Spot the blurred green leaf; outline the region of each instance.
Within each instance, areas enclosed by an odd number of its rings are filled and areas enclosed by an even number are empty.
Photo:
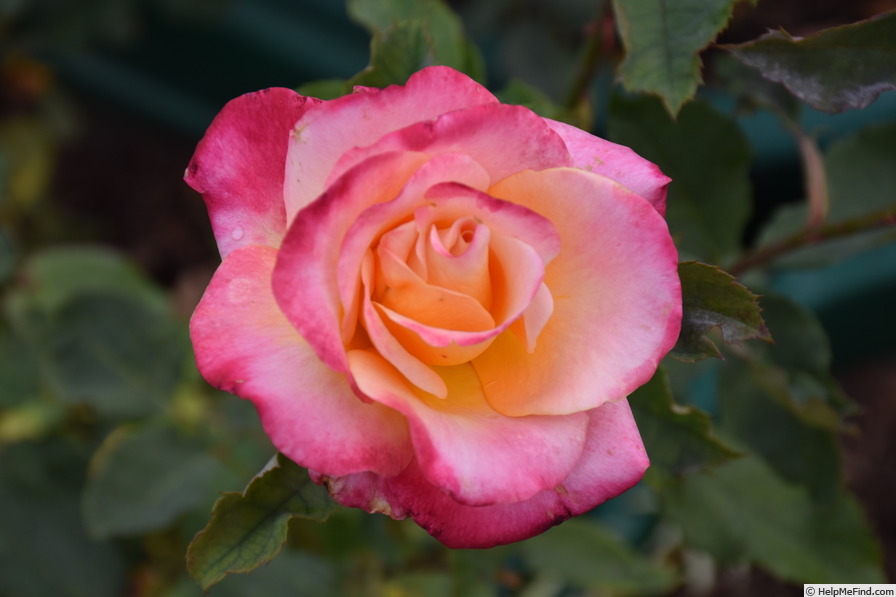
[[[524,542],[521,546],[527,562],[537,576],[542,575],[568,582],[583,588],[606,590],[629,591],[641,594],[656,594],[670,589],[675,584],[675,577],[670,571],[649,561],[594,522],[583,518],[570,520],[538,536]]]
[[[454,581],[451,575],[443,572],[428,571],[430,572],[408,572],[400,574],[395,578],[389,580],[384,588],[383,593],[387,595],[394,595],[398,597],[452,597],[457,594],[454,587]]]
[[[371,58],[370,65],[351,80],[351,85],[359,85],[382,88],[392,84],[404,84],[411,75],[426,66],[437,64],[432,43],[428,36],[428,24],[421,20],[399,22],[385,31],[374,33],[371,45]]]
[[[70,402],[90,404],[106,417],[136,417],[154,412],[172,395],[179,380],[187,353],[185,331],[180,325],[136,298],[112,293],[85,293],[73,298],[51,313],[41,311],[22,296],[10,311],[18,332],[29,341],[40,361],[44,379],[57,397]]]
[[[621,37],[627,53],[620,67],[620,73],[625,87],[630,91],[642,91],[659,95],[669,113],[674,117],[685,102],[692,98],[702,80],[699,52],[708,45],[727,24],[737,0],[614,0],[613,4]]]
[[[138,271],[120,256],[111,251],[73,248],[47,250],[29,259],[19,273],[19,282],[7,296],[6,309],[12,327],[38,358],[42,380],[55,396],[69,402],[90,404],[106,417],[134,417],[154,412],[171,396],[180,379],[188,353],[185,327],[168,313],[164,294],[140,275]]]
[[[683,303],[682,329],[678,340],[670,355],[681,360],[693,361],[709,357],[721,357],[721,353],[708,334],[713,328],[718,328],[725,343],[734,344],[753,339],[772,340],[762,316],[757,297],[733,277],[717,267],[695,262],[684,262],[679,264],[679,273],[682,285]]]
[[[251,575],[231,575],[223,579],[210,594],[219,597],[330,597],[340,594],[337,588],[340,580],[336,574],[335,566],[329,561],[286,548],[276,559],[254,571]],[[205,593],[192,581],[185,579],[170,591],[164,597],[202,597]]]
[[[334,99],[350,93],[352,89],[348,81],[340,79],[327,79],[309,82],[296,89],[299,94],[310,97],[313,97],[325,100]]]
[[[794,379],[792,372],[760,361],[749,362],[731,357],[721,365],[718,383],[720,410],[719,429],[728,436],[733,436],[763,458],[783,477],[807,487],[820,498],[834,494],[841,489],[840,456],[835,434],[830,427],[839,425],[836,415],[829,406],[816,396],[797,406],[790,384]],[[808,411],[812,406],[819,424],[810,425],[793,410]]]
[[[403,84],[411,74],[428,65],[446,65],[466,73],[475,79],[482,80],[484,73],[484,62],[476,49],[465,37],[462,24],[458,16],[442,0],[349,0],[347,7],[351,18],[369,30],[373,36],[370,65],[352,79],[351,84],[379,87],[395,84]]]
[[[111,544],[92,540],[86,536],[81,522],[77,484],[85,463],[72,445],[57,439],[45,442],[26,442],[5,448],[0,463],[0,595],[20,597],[118,597],[125,592],[124,571],[119,553]]]
[[[24,295],[43,310],[54,311],[79,294],[87,292],[113,292],[137,297],[149,307],[166,311],[166,300],[163,292],[150,283],[135,266],[126,260],[122,255],[111,250],[97,247],[65,247],[45,249],[29,258],[24,265],[20,274],[21,281],[17,294]]]
[[[783,84],[796,96],[814,108],[829,112],[839,112],[850,109],[863,108],[872,102],[883,92],[896,87],[896,12],[889,12],[872,19],[848,25],[828,29],[806,38],[794,38],[783,31],[773,31],[756,40],[742,44],[722,46],[744,63],[760,71],[764,77]]]
[[[820,322],[809,310],[790,299],[781,295],[767,294],[761,300],[766,321],[775,338],[775,344],[759,345],[753,346],[754,351],[764,355],[767,360],[785,369],[793,374],[804,374],[817,379],[827,390],[827,401],[839,411],[849,408],[849,401],[842,392],[830,371],[832,356],[830,343],[826,333]]]
[[[252,481],[243,493],[226,493],[216,502],[208,525],[195,537],[188,550],[187,565],[190,575],[206,590],[230,573],[249,572],[270,561],[278,554],[287,537],[287,524],[291,518],[298,517],[324,521],[335,507],[325,489],[311,482],[306,471],[278,453],[277,465]]]
[[[761,299],[767,323],[776,340],[774,344],[751,345],[749,350],[735,351],[720,367],[718,382],[718,397],[720,408],[720,429],[736,437],[765,459],[784,478],[806,485],[817,499],[828,498],[841,489],[840,458],[836,434],[844,429],[843,416],[853,407],[829,371],[831,354],[826,334],[817,319],[804,308],[784,297],[769,295]]]
[[[562,116],[562,108],[540,90],[518,79],[512,79],[501,91],[496,94],[501,103],[522,105],[544,117],[560,120]]]
[[[674,123],[655,98],[627,98],[617,95],[610,102],[609,136],[613,141],[631,147],[641,155],[657,164],[672,180],[669,189],[666,217],[682,259],[697,259],[720,264],[740,251],[740,239],[751,209],[751,191],[749,179],[750,147],[739,127],[728,117],[719,113],[702,101],[691,102],[683,109]]]
[[[684,477],[679,485],[670,488],[664,493],[666,513],[682,525],[687,542],[710,553],[723,563],[746,561],[757,564],[781,578],[794,583],[884,583],[879,548],[857,503],[849,496],[841,495],[835,500],[815,505],[805,489],[785,482],[757,458],[742,458],[718,469],[711,475],[700,474]]]
[[[41,385],[39,363],[35,355],[26,342],[0,325],[0,409],[11,408],[39,398],[42,392]]]
[[[7,231],[0,225],[0,284],[6,283],[12,275],[15,269],[19,256],[17,248]]]
[[[896,169],[892,168],[896,160],[896,120],[882,124],[875,124],[832,144],[825,153],[825,166],[827,173],[831,203],[829,221],[837,222],[888,207],[896,207]],[[896,45],[896,31],[892,40]]]
[[[141,428],[132,426],[120,427],[109,435],[94,455],[83,496],[84,522],[91,535],[98,538],[143,533],[166,526],[179,515],[210,500],[216,493],[216,488],[232,480],[226,469],[206,451],[201,444],[183,437],[170,427],[157,425]]]
[[[680,476],[720,465],[739,456],[738,452],[714,436],[710,416],[694,407],[675,404],[668,379],[664,369],[659,369],[651,380],[630,395],[629,401],[651,461],[648,478],[663,484]]]

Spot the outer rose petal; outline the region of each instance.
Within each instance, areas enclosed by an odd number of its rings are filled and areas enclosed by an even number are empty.
[[[589,422],[584,450],[578,462],[564,482],[556,488],[546,489],[525,501],[477,507],[461,504],[427,481],[415,460],[398,477],[386,478],[364,473],[335,479],[319,473],[312,474],[316,481],[327,485],[332,497],[344,505],[387,514],[395,518],[409,517],[450,548],[485,548],[529,538],[569,518],[583,513],[630,488],[640,480],[649,463],[627,401],[623,399],[605,404],[599,408],[588,412]]]
[[[310,112],[298,124],[291,140],[287,161],[285,194],[288,218],[323,192],[336,175],[331,175],[332,170],[343,154],[355,147],[362,147],[373,143],[386,134],[418,122],[425,121],[450,111],[486,103],[497,103],[497,99],[483,87],[465,75],[446,67],[430,67],[413,74],[404,86],[391,86],[382,90],[362,88],[356,93],[329,101]]]
[[[671,179],[660,171],[659,167],[643,158],[627,147],[613,143],[562,122],[545,119],[549,126],[562,137],[573,158],[575,167],[600,174],[618,182],[649,201],[661,215],[665,215],[667,187]]]
[[[352,374],[361,390],[373,399],[401,412],[408,417],[417,461],[424,478],[457,501],[471,505],[485,505],[526,500],[545,488],[553,488],[562,482],[579,459],[584,445],[588,416],[584,413],[561,416],[504,417],[487,405],[478,377],[468,364],[439,369],[448,387],[448,398],[440,399],[413,390],[396,370],[377,354],[362,350],[349,352]]]
[[[215,118],[197,148],[185,174],[186,182],[204,196],[221,256],[249,243],[278,247],[285,232],[286,219],[283,198],[284,169],[289,138],[295,122],[311,107],[320,103],[318,99],[303,97],[289,89],[273,88],[241,96],[228,103]]]
[[[487,171],[493,183],[523,169],[541,169],[573,165],[573,160],[562,138],[548,125],[547,121],[521,105],[485,104],[445,113],[431,120],[425,120],[387,134],[375,143],[350,150],[341,156],[333,172],[335,176],[370,156],[389,151],[418,151],[433,155],[448,153],[457,153],[469,156]]]
[[[300,465],[337,475],[370,471],[394,476],[406,466],[412,450],[404,417],[381,405],[364,403],[355,396],[344,376],[325,366],[280,311],[269,287],[277,251],[269,247],[250,245],[233,251],[221,264],[191,319],[191,335],[200,372],[212,385],[250,400],[255,404],[267,433],[277,448]]]
[[[626,395],[650,379],[662,357],[672,348],[679,334],[682,307],[676,251],[664,220],[646,200],[603,176],[571,168],[560,168],[536,172],[524,170],[491,187],[489,193],[537,211],[555,225],[563,244],[559,255],[547,265],[544,281],[554,299],[553,313],[541,332],[532,354],[516,335],[504,333],[473,363],[487,391],[488,402],[497,410],[512,417],[533,414],[562,414],[587,410]]]

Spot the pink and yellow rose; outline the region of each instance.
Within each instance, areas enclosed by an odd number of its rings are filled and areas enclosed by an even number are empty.
[[[204,197],[223,261],[191,319],[191,332],[199,369],[211,384],[252,401],[273,444],[324,484],[337,502],[401,518],[409,516],[449,547],[483,547],[525,539],[624,491],[639,481],[649,462],[625,396],[648,380],[677,337],[682,313],[676,254],[663,217],[668,177],[632,151],[518,106],[504,105],[477,83],[450,68],[428,67],[402,86],[360,89],[330,102],[304,97],[288,89],[269,89],[237,98],[226,105],[199,144],[185,178]]]

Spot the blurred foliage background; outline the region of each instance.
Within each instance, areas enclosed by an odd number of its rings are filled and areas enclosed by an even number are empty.
[[[855,235],[746,268],[744,251],[788,232],[811,189],[799,143],[808,135],[821,151],[833,222],[896,204],[896,97],[890,92],[866,108],[831,116],[781,99],[715,46],[703,52],[706,86],[672,121],[657,98],[623,94],[613,80],[623,53],[610,4],[589,0],[458,0],[450,6],[425,1],[438,31],[465,33],[475,46],[438,50],[509,100],[633,146],[673,176],[669,222],[681,235],[683,256],[743,269],[741,279],[757,292],[777,345],[727,349],[725,362],[673,363],[631,400],[655,464],[645,483],[588,515],[521,544],[485,551],[447,551],[414,525],[349,510],[336,510],[326,523],[289,518],[287,549],[250,575],[230,575],[212,589],[212,595],[756,595],[797,595],[803,582],[896,582],[896,314],[896,255],[892,232]],[[270,85],[292,87],[323,95],[343,92],[346,82],[389,83],[408,47],[363,15],[364,3],[308,0],[0,0],[0,597],[190,596],[203,593],[185,571],[184,554],[221,491],[240,491],[274,454],[249,404],[208,388],[195,371],[185,324],[219,261],[202,200],[182,183],[183,170],[208,123],[227,100]],[[785,2],[740,3],[719,41],[736,45],[778,26],[799,36],[896,9],[896,2]],[[716,236],[688,231],[695,220],[673,210],[692,201],[711,214],[705,197],[722,199],[708,221]]]

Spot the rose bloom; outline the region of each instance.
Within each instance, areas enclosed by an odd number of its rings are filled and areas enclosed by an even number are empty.
[[[201,140],[186,173],[187,182],[203,195],[223,260],[191,319],[191,333],[200,372],[212,385],[252,401],[275,447],[302,466],[340,503],[400,519],[408,516],[449,547],[485,547],[529,538],[624,491],[639,481],[649,462],[625,396],[648,380],[677,338],[682,314],[676,251],[663,218],[668,177],[630,150],[518,106],[502,104],[482,86],[448,67],[430,67],[412,76],[405,86],[361,89],[327,102],[275,87],[228,102]]]

